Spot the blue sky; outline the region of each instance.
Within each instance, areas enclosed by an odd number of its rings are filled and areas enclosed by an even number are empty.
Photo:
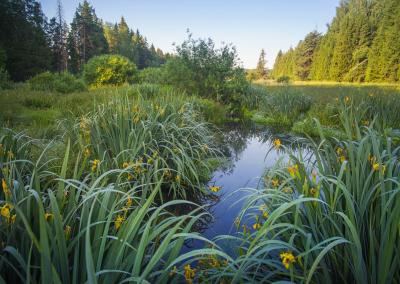
[[[217,44],[223,42],[235,44],[245,68],[254,68],[258,59],[260,51],[263,47],[267,54],[268,66],[272,66],[275,57],[280,49],[286,50],[295,45],[309,32],[315,29],[321,32],[326,32],[326,26],[334,16],[340,0],[201,0],[100,0],[91,0],[90,2],[94,7],[98,16],[107,22],[117,22],[123,15],[131,28],[138,29],[151,42],[165,51],[173,51],[172,43],[181,43],[186,37],[186,30],[190,29],[194,37],[211,37]],[[66,21],[70,23],[76,8],[80,0],[62,0]],[[57,0],[40,0],[45,14],[50,17],[55,15]]]

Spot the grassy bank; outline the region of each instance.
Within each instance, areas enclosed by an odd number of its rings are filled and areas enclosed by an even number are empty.
[[[400,118],[397,111],[400,103],[400,92],[395,86],[387,85],[383,86],[377,85],[329,84],[309,84],[300,85],[253,85],[250,90],[248,107],[253,110],[250,115],[254,121],[272,126],[279,127],[299,133],[314,136],[319,136],[314,119],[317,119],[321,123],[324,133],[329,136],[339,136],[343,137],[344,132],[339,120],[339,110],[343,104],[357,106],[353,110],[359,113],[360,122],[367,125],[372,122],[375,116],[379,114],[379,123],[382,128],[391,127],[399,128],[400,124]]]

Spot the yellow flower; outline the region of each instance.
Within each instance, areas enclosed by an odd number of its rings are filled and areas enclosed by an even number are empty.
[[[213,192],[215,192],[215,193],[220,191],[221,190],[221,186],[210,186],[210,190]]]
[[[138,123],[140,119],[139,115],[135,115],[134,119],[133,120],[133,121],[136,125]]]
[[[178,174],[175,178],[175,180],[177,183],[181,183],[181,176],[179,175]]]
[[[12,217],[8,219],[8,222],[11,224],[15,223],[16,219],[16,214],[14,214],[11,216]]]
[[[349,103],[350,101],[350,97],[346,96],[345,99],[345,103]]]
[[[285,252],[282,252],[280,255],[280,256],[282,263],[286,269],[289,269],[290,265],[295,263],[296,261],[296,259],[294,255],[289,251]]]
[[[122,166],[123,168],[124,169],[129,167],[131,165],[127,162],[124,162]]]
[[[0,213],[1,211],[1,216],[5,217],[5,218],[9,219],[11,215],[10,213],[13,208],[13,205],[9,203],[5,203],[1,208]]]
[[[289,187],[285,187],[285,189],[284,187],[282,191],[285,193],[289,194],[293,193],[293,190]]]
[[[370,154],[368,156],[368,161],[373,165],[375,163],[376,159],[376,157]]]
[[[272,183],[273,188],[274,187],[278,187],[279,185],[279,179],[275,178],[276,179],[272,179],[272,182],[271,180]]]
[[[172,174],[170,170],[164,170],[163,174],[167,179],[171,178]]]
[[[92,172],[95,172],[97,170],[100,163],[100,160],[96,159],[93,161],[92,162]]]
[[[310,195],[315,198],[318,196],[318,192],[315,188],[311,188],[310,191]]]
[[[68,240],[70,237],[72,229],[71,226],[67,225],[64,230],[65,235],[65,239]]]
[[[280,148],[282,144],[281,145],[281,140],[279,139],[275,139],[273,142],[275,149],[279,149]]]
[[[347,162],[347,158],[343,155],[339,157],[339,161],[342,163],[344,163],[346,160]]]
[[[344,150],[340,147],[339,146],[336,150],[337,155],[341,155],[342,154]]]
[[[192,269],[190,265],[190,264],[186,265],[185,264],[184,271],[184,275],[186,282],[186,283],[191,284],[193,283],[193,280],[195,276],[196,269]]]
[[[2,188],[5,195],[6,196],[10,196],[11,194],[11,192],[9,188],[5,179],[2,179]]]
[[[254,225],[252,226],[254,230],[259,230],[261,227],[262,226],[258,223],[254,223],[256,224],[252,224]]]
[[[91,153],[89,148],[85,148],[84,152],[84,156],[87,157],[89,157]]]
[[[48,221],[52,221],[54,216],[52,213],[45,213],[45,220]]]
[[[114,226],[116,230],[120,230],[119,229],[124,221],[125,221],[125,217],[121,215],[118,215],[115,221]]]
[[[133,206],[132,205],[132,199],[129,195],[126,202],[126,206],[129,207]]]
[[[374,163],[372,166],[372,167],[374,171],[377,171],[381,168],[380,167],[379,163]]]
[[[293,177],[299,173],[298,165],[297,164],[293,166],[288,166],[288,170],[289,174]]]
[[[264,219],[267,219],[269,215],[268,211],[263,211],[262,215]]]

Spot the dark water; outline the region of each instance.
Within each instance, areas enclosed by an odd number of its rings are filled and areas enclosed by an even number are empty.
[[[222,150],[228,158],[228,162],[216,171],[214,173],[209,185],[222,186],[221,190],[215,194],[216,198],[207,202],[211,205],[208,209],[213,216],[212,220],[207,220],[207,224],[202,228],[202,235],[210,240],[219,235],[233,235],[237,232],[234,222],[244,204],[245,198],[249,193],[240,189],[249,188],[256,188],[262,185],[262,178],[267,168],[272,167],[283,154],[276,151],[273,146],[273,139],[278,137],[284,139],[280,136],[275,134],[268,129],[254,125],[229,125],[222,130],[223,136]],[[204,243],[198,241],[187,244],[187,250],[204,247]]]

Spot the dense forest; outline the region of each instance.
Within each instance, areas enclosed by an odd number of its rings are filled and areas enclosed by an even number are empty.
[[[9,75],[13,81],[20,81],[28,79],[39,73],[47,70],[60,72],[67,71],[78,73],[82,71],[82,66],[93,56],[110,53],[123,55],[132,61],[140,69],[151,66],[158,66],[164,62],[166,57],[161,50],[148,43],[146,39],[138,30],[134,31],[129,28],[123,16],[118,24],[105,23],[97,17],[95,10],[86,0],[77,7],[72,23],[68,26],[63,16],[61,1],[58,1],[56,16],[48,20],[42,11],[40,3],[34,0],[0,0],[0,73]]]
[[[286,75],[295,80],[318,80],[356,82],[400,82],[400,1],[396,0],[342,0],[336,12],[336,16],[328,27],[327,33],[322,35],[315,31],[307,35],[296,47],[284,52],[280,51],[276,59],[272,74],[275,79]]]

